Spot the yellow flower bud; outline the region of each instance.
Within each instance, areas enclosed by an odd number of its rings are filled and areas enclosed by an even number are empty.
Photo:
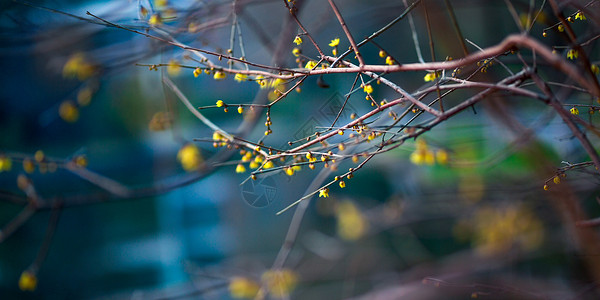
[[[228,288],[232,298],[243,299],[253,299],[257,294],[261,286],[256,282],[250,279],[243,277],[233,277],[230,282]]]
[[[24,271],[21,275],[19,279],[19,284],[18,282],[19,288],[23,291],[33,291],[36,289],[37,285],[37,279],[36,275],[32,272],[28,271]]]

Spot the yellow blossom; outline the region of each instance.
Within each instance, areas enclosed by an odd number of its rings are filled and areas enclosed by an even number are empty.
[[[34,155],[34,158],[37,162],[41,162],[45,160],[45,155],[43,151],[41,150],[37,150]]]
[[[437,78],[439,77],[439,72],[430,72],[426,74],[424,78],[424,81],[428,82],[433,81]]]
[[[425,164],[430,165],[434,165],[436,156],[434,152],[428,149],[428,147],[425,141],[419,138],[416,143],[416,148],[414,152],[410,156],[410,161],[417,165]]]
[[[592,64],[590,68],[593,74],[594,73],[595,75],[599,75],[600,73],[600,69],[598,65],[594,64]]]
[[[303,44],[301,43],[303,42],[301,37],[300,36],[296,36],[293,42],[297,45]]]
[[[170,76],[178,76],[181,72],[181,67],[177,60],[171,59],[168,64],[167,69],[167,71]]]
[[[162,23],[162,16],[161,18],[160,14],[153,14],[148,21],[148,23],[152,26],[160,26]]]
[[[84,155],[77,155],[74,159],[75,164],[79,167],[87,167],[88,163],[87,157]]]
[[[266,80],[264,76],[260,75],[257,75],[255,79],[256,81],[259,85],[261,89],[266,88],[267,86],[268,81]]]
[[[369,84],[364,86],[363,87],[363,91],[368,94],[371,94],[373,91],[373,87]]]
[[[385,63],[388,65],[392,65],[396,62],[394,60],[391,56],[387,56],[386,59]]]
[[[554,184],[558,184],[556,185],[560,184],[561,181],[560,178],[561,177],[555,176],[553,179]]]
[[[352,202],[348,201],[343,201],[338,204],[336,208],[337,230],[338,234],[342,239],[349,240],[356,240],[363,236],[367,232],[368,228],[368,222],[356,206]]]
[[[274,88],[276,88],[278,91],[283,84],[284,82],[284,80],[280,78],[276,78],[276,79],[270,81],[269,83],[269,87]]]
[[[285,169],[285,171],[286,175],[290,176],[294,175],[294,169],[291,167],[289,167]]]
[[[244,112],[244,108],[241,106],[239,106],[237,110],[239,114],[242,114]]]
[[[194,77],[198,77],[202,72],[202,69],[201,68],[198,68],[194,69],[193,73]]]
[[[76,106],[74,102],[67,100],[61,103],[59,107],[59,115],[63,120],[67,122],[72,123],[78,120],[79,114],[79,110],[77,106]]]
[[[574,49],[570,49],[567,53],[567,58],[571,59],[574,60],[572,59],[577,59],[578,57],[578,51]]]
[[[0,172],[9,171],[11,170],[12,166],[12,160],[8,157],[3,155],[1,156],[0,157]]]
[[[241,161],[244,162],[254,161],[256,160],[252,160],[252,154],[249,152],[247,153],[241,157]]]
[[[223,141],[227,140],[223,135],[222,133],[218,131],[214,131],[212,136],[213,140],[213,141],[217,142],[218,141]]]
[[[168,4],[168,0],[155,0],[154,2],[158,10],[159,9],[164,9]]]
[[[574,115],[578,115],[579,113],[579,111],[577,107],[573,107],[570,109],[570,113]]]
[[[340,188],[345,188],[346,186],[345,182],[344,181],[340,181],[339,184]]]
[[[216,102],[216,106],[218,107],[221,107],[226,106],[223,100],[219,100]]]
[[[180,163],[185,171],[193,171],[198,169],[201,165],[203,161],[202,156],[198,147],[193,144],[189,143],[185,145],[178,151],[177,158]]]
[[[269,161],[266,162],[263,167],[265,169],[269,169],[273,167],[274,166],[273,162],[269,160]]]
[[[228,289],[232,298],[241,299],[253,299],[257,294],[260,288],[260,284],[253,280],[243,277],[233,277],[230,281]]]
[[[307,62],[305,66],[306,69],[311,69],[311,70],[315,68],[316,66],[316,61],[311,60]]]
[[[379,57],[383,58],[387,56],[387,54],[384,50],[380,50],[378,54],[379,56]]]
[[[269,270],[263,273],[261,277],[264,284],[272,296],[278,298],[285,298],[289,296],[296,286],[298,281],[298,275],[294,271],[287,269],[283,269],[279,270]]]
[[[340,39],[338,38],[336,38],[332,40],[331,41],[329,44],[330,47],[335,47],[339,45],[340,41]]]
[[[252,157],[252,153],[250,152],[246,152],[244,156],[242,156],[241,160],[242,162],[246,162],[250,161]]]
[[[561,23],[557,28],[559,32],[564,32],[564,27]]]
[[[92,89],[88,87],[86,87],[79,90],[77,96],[77,102],[81,107],[86,106],[90,104],[92,95]]]
[[[255,169],[259,167],[259,163],[254,160],[250,162],[249,166],[251,169]]]
[[[246,169],[243,164],[238,164],[236,167],[236,173],[242,173],[246,172]]]
[[[529,15],[525,13],[521,13],[519,16],[520,22],[522,26],[527,28],[530,27],[531,21],[532,21],[529,17]]]
[[[301,53],[301,50],[298,48],[294,48],[292,51],[292,52],[295,57],[299,57]]]
[[[268,102],[272,102],[279,98],[281,95],[281,93],[276,89],[275,89],[268,92],[267,99],[270,101]]]
[[[35,170],[35,166],[34,162],[30,159],[27,158],[23,160],[23,169],[25,172],[30,174],[34,172]]]
[[[329,190],[328,188],[324,188],[320,190],[319,191],[319,197],[323,197],[325,198],[329,197]]]
[[[71,78],[75,77],[81,81],[82,81],[94,75],[97,71],[97,67],[89,61],[83,53],[78,52],[71,55],[63,67],[63,77],[67,78]]]
[[[188,32],[191,33],[195,33],[197,30],[199,26],[194,22],[190,22],[188,25]]]
[[[472,236],[472,242],[480,253],[484,255],[500,255],[509,251],[516,246],[524,250],[533,250],[540,246],[543,239],[544,233],[543,223],[533,214],[531,210],[522,206],[512,205],[507,207],[482,208],[474,214],[473,218],[470,225],[473,229]]]
[[[37,279],[36,275],[32,272],[28,271],[24,271],[21,275],[18,282],[19,288],[23,291],[33,291],[36,289],[37,285]]]
[[[226,78],[226,74],[224,72],[220,71],[216,71],[214,74],[213,78],[216,80],[222,80]]]
[[[237,73],[234,78],[235,81],[239,82],[246,81],[248,77],[246,74]]]
[[[446,165],[448,162],[448,154],[445,150],[441,149],[436,152],[436,161],[441,165]]]
[[[575,15],[575,20],[579,19],[583,21],[584,20],[586,20],[586,18],[584,14],[580,11]]]

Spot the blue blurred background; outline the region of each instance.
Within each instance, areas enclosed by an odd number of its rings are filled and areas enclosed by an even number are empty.
[[[277,171],[255,183],[246,180],[249,173],[235,174],[238,152],[212,148],[212,142],[195,142],[205,159],[219,168],[188,174],[177,162],[177,151],[193,139],[211,140],[212,131],[197,120],[162,82],[163,75],[172,79],[195,107],[212,105],[220,98],[233,103],[251,103],[255,97],[267,97],[255,82],[216,81],[204,74],[195,79],[190,68],[174,76],[161,67],[158,72],[134,64],[160,64],[175,60],[185,65],[194,65],[182,50],[126,31],[76,19],[57,10],[97,22],[84,14],[88,11],[107,20],[144,31],[146,19],[140,20],[140,3],[152,12],[158,8],[144,1],[53,1],[34,1],[35,8],[20,2],[3,1],[0,5],[0,67],[0,151],[18,158],[31,157],[39,150],[58,162],[85,154],[89,169],[133,189],[172,185],[181,187],[122,200],[62,168],[53,173],[37,170],[29,176],[43,199],[66,199],[49,251],[38,272],[38,288],[31,293],[18,290],[19,275],[33,262],[42,244],[51,215],[50,202],[0,245],[0,299],[163,298],[228,298],[227,286],[232,276],[257,277],[273,263],[291,221],[292,213],[275,214],[303,195],[318,171],[303,170],[291,178]],[[357,173],[346,189],[331,189],[332,198],[313,200],[303,221],[295,248],[286,265],[300,274],[301,284],[293,298],[345,298],[400,282],[426,292],[415,297],[434,299],[449,292],[459,298],[484,289],[492,299],[529,299],[541,294],[516,293],[505,286],[532,286],[534,291],[542,291],[553,282],[560,286],[549,295],[557,300],[586,287],[591,280],[584,263],[576,254],[570,234],[560,227],[560,218],[541,194],[544,180],[533,156],[543,152],[547,163],[557,167],[562,160],[577,161],[586,158],[566,127],[541,104],[516,98],[502,99],[518,119],[536,130],[536,144],[511,151],[514,134],[494,113],[494,105],[482,104],[427,133],[428,144],[451,151],[457,165],[414,166],[409,160],[414,143],[374,158],[369,167]],[[322,126],[328,126],[353,81],[354,76],[332,75],[323,77],[330,88],[319,88],[316,77],[307,79],[300,93],[293,93],[272,110],[274,134],[264,141],[271,146],[285,148],[290,138]],[[292,38],[298,33],[281,1],[237,1],[248,61],[294,66]],[[231,27],[231,1],[171,1],[178,18],[164,23],[165,31],[184,27],[190,20],[217,24],[196,34],[177,33],[180,41],[222,53],[228,46]],[[486,48],[518,30],[503,1],[460,1],[454,6],[465,36]],[[476,249],[486,242],[460,232],[466,226],[479,227],[488,207],[497,212],[518,212],[519,220],[530,218],[542,228],[524,239],[538,241],[533,247],[519,245],[519,237],[510,237],[510,246],[491,256],[477,256]],[[365,37],[404,11],[404,5],[387,1],[337,1],[355,37]],[[300,16],[322,45],[344,34],[330,11],[321,1],[305,1]],[[356,242],[340,239],[334,206],[345,201],[353,202],[369,221],[369,233]],[[17,176],[23,172],[20,162],[14,160],[12,170],[0,173],[0,185],[7,200],[0,203],[0,227],[8,223],[24,208],[11,197],[24,194],[17,187]],[[417,60],[407,21],[402,21],[377,42],[403,63]],[[444,28],[447,17],[440,3],[429,1],[436,40],[437,59],[461,56],[461,48]],[[89,62],[99,66],[94,75],[84,80],[63,77],[64,64],[76,53],[84,53]],[[233,110],[207,109],[201,112],[220,126],[235,133],[244,118]],[[66,122],[59,112],[62,102],[76,100],[79,91],[86,88],[94,90],[89,105],[79,105],[77,122]],[[596,178],[572,182],[591,214],[599,211],[594,202]],[[424,73],[403,73],[388,76],[411,91],[422,87]],[[152,131],[148,125],[157,112],[170,110],[175,116],[170,130]],[[348,108],[360,114],[371,110],[363,95],[353,95]],[[423,53],[429,54],[422,11],[415,12]],[[264,131],[264,116],[248,131],[247,140],[259,140]],[[457,286],[431,283],[421,279],[440,274],[440,278],[456,279]],[[372,63],[381,63],[377,47],[365,47],[363,54]],[[247,204],[253,196],[269,198],[269,205],[260,208]],[[473,282],[496,284],[501,288],[472,287]],[[303,53],[314,58],[317,52],[305,43]],[[381,99],[394,97],[391,91],[374,92]],[[469,96],[460,92],[454,103]],[[529,1],[516,1],[520,10]],[[344,163],[339,168],[345,170],[353,164]],[[508,67],[518,70],[518,61]]]

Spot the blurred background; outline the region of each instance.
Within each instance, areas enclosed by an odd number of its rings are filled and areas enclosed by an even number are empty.
[[[238,22],[248,62],[297,68],[292,48],[300,47],[304,56],[316,58],[318,53],[308,41],[297,47],[292,41],[300,31],[282,1],[5,1],[0,4],[0,64],[3,74],[0,83],[0,154],[11,159],[12,167],[0,172],[0,294],[2,299],[199,299],[228,299],[248,296],[232,291],[232,281],[242,278],[265,283],[265,272],[273,265],[292,220],[294,209],[279,215],[275,214],[304,195],[322,167],[303,169],[288,177],[283,171],[267,173],[254,181],[248,180],[249,172],[236,173],[240,150],[212,147],[212,130],[200,122],[163,81],[168,77],[195,107],[212,106],[221,99],[228,103],[266,102],[270,92],[252,81],[214,80],[212,75],[192,74],[198,63],[188,51],[106,24],[85,12],[128,28],[223,54],[230,48],[232,25]],[[411,163],[411,156],[420,146],[412,139],[395,150],[376,156],[341,189],[333,185],[327,198],[313,197],[304,216],[293,248],[284,265],[292,274],[285,292],[268,294],[266,298],[323,299],[362,298],[401,299],[597,299],[599,255],[597,229],[576,230],[574,216],[598,216],[598,176],[592,167],[571,172],[554,182],[557,167],[589,160],[579,143],[553,110],[541,102],[499,93],[443,123],[421,137],[430,149],[448,154],[448,160],[426,165]],[[339,74],[310,78],[271,110],[273,134],[264,139],[265,145],[288,150],[287,144],[332,123],[352,86],[354,75]],[[539,9],[544,1],[450,1],[470,52],[493,45],[519,30],[511,9],[521,16]],[[455,37],[446,1],[422,1],[411,13],[424,60],[431,61],[426,18],[430,20],[436,60],[463,57],[463,49]],[[336,1],[354,37],[361,40],[402,14],[407,6],[400,1],[355,1]],[[383,64],[380,47],[400,63],[419,62],[409,21],[406,17],[361,50],[369,64]],[[324,50],[333,38],[341,38],[340,51],[350,46],[330,7],[323,1],[295,1],[299,18]],[[264,111],[256,119],[214,107],[200,112],[223,129],[255,142],[264,136]],[[547,6],[529,33],[566,56],[564,36],[551,30],[544,39],[541,32],[558,21]],[[425,72],[406,72],[386,76],[410,92],[423,89]],[[203,167],[189,172],[178,162],[178,152],[190,142],[199,149]],[[372,110],[363,93],[352,94],[339,123]],[[596,104],[590,94],[552,86],[563,103]],[[572,23],[582,38],[598,35],[598,24],[591,18]],[[581,10],[597,12],[598,3],[576,2],[562,8],[566,16]],[[548,81],[573,83],[540,61],[540,74]],[[502,67],[495,65],[476,78],[493,82],[506,77]],[[26,270],[33,270],[37,279],[33,292],[19,285]],[[40,209],[30,214],[27,197],[33,194],[18,178],[34,187]],[[473,95],[476,91],[458,91],[446,103],[451,106]],[[374,93],[377,99],[395,99],[393,92],[378,87]],[[514,72],[523,68],[517,57],[502,60]],[[600,60],[595,41],[587,47],[591,62]],[[581,109],[581,118],[596,124],[594,110]],[[242,56],[237,33],[233,56]],[[356,165],[348,160],[338,167],[343,171]]]

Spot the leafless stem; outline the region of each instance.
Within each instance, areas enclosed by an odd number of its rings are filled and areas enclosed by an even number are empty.
[[[332,8],[339,22],[342,27],[345,34],[352,47],[359,62],[359,66],[361,67],[365,65],[364,61],[356,43],[343,18],[336,5],[333,1],[334,0],[328,0],[330,5]]]

